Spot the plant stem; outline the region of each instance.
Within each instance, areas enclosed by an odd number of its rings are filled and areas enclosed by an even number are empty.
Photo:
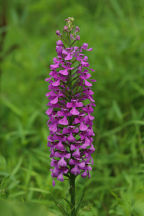
[[[69,179],[70,183],[70,190],[69,190],[71,198],[71,216],[76,216],[75,203],[75,176],[72,174],[71,174]]]
[[[71,208],[71,212],[70,216],[76,216],[75,201],[75,177],[76,179],[75,174],[74,176],[71,172],[69,177],[69,181],[70,189],[69,187],[70,198]],[[68,82],[69,92],[69,102],[71,102],[72,98],[73,91],[72,84],[72,70],[69,70]],[[70,45],[71,43],[70,32],[68,32],[68,43],[69,47],[71,47]],[[72,124],[73,120],[71,116],[69,118],[70,125]],[[72,155],[71,149],[70,151],[71,155]],[[78,66],[77,67],[73,69],[73,70],[77,68]]]
[[[2,77],[2,67],[3,57],[2,57],[4,45],[6,34],[7,34],[6,29],[7,25],[6,14],[6,6],[4,2],[2,5],[2,12],[0,14],[0,96],[1,94],[1,85],[2,79],[1,81]]]

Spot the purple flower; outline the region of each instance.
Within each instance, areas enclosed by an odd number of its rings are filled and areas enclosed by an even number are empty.
[[[58,166],[61,167],[66,167],[67,165],[66,160],[65,162],[64,158],[61,158],[58,163]]]
[[[61,36],[61,34],[59,30],[57,30],[56,33],[56,35]]]
[[[80,36],[78,34],[76,37],[76,40],[80,40]]]
[[[59,119],[59,124],[64,125],[68,125],[68,121],[65,115],[60,121]]]
[[[68,26],[64,26],[64,31],[67,31],[68,30]]]
[[[80,174],[80,170],[78,166],[76,165],[71,169],[71,173],[75,175],[76,176]]]
[[[75,32],[79,32],[80,30],[81,29],[77,26],[76,25]]]
[[[57,57],[53,58],[53,62],[50,66],[50,70],[49,77],[44,80],[48,83],[48,89],[49,91],[46,95],[48,101],[46,113],[49,116],[48,125],[50,133],[48,137],[48,147],[50,148],[51,168],[51,174],[53,178],[57,178],[59,181],[63,181],[65,176],[76,175],[74,176],[80,175],[83,177],[90,176],[91,165],[93,162],[91,154],[95,151],[94,147],[92,143],[94,134],[92,126],[94,117],[92,115],[94,105],[95,107],[93,96],[94,92],[91,90],[92,84],[95,80],[90,79],[91,77],[90,71],[95,71],[89,67],[88,58],[82,51],[91,51],[93,48],[88,48],[88,44],[84,43],[79,47],[74,45],[78,39],[80,41],[80,36],[75,34],[80,30],[78,25],[72,33],[73,26],[71,17],[67,19],[67,25],[64,27],[63,36],[58,29],[55,33],[61,38],[56,43],[56,47]],[[70,41],[67,47],[66,41]],[[53,179],[53,185],[55,185],[55,181]]]

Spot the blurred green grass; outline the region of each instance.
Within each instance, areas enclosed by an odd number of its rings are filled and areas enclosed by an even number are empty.
[[[94,128],[96,135],[94,141],[96,151],[94,155],[94,165],[91,179],[77,179],[77,201],[79,200],[83,190],[86,192],[79,216],[144,216],[144,93],[143,81],[144,77],[144,24],[144,9],[143,0],[132,1],[128,0],[88,0],[70,0],[28,1],[9,0],[0,2],[0,12],[4,7],[6,11],[7,27],[0,29],[0,34],[6,30],[6,35],[3,45],[3,49],[0,54],[4,58],[0,65],[2,73],[1,80],[1,105],[0,120],[1,124],[0,143],[0,199],[2,203],[0,206],[2,215],[17,215],[27,215],[26,209],[30,208],[28,203],[38,206],[37,215],[61,215],[56,205],[52,200],[53,196],[60,205],[67,206],[64,200],[68,195],[68,182],[57,182],[55,188],[53,188],[49,169],[50,163],[47,141],[48,130],[46,124],[47,118],[45,114],[47,100],[45,96],[47,86],[44,80],[48,75],[48,67],[56,53],[55,48],[56,37],[55,31],[62,28],[65,17],[74,16],[76,24],[80,26],[81,43],[86,42],[95,50],[89,55],[89,63],[97,71],[91,75],[98,81],[93,88],[95,93],[96,107],[94,113],[95,117]],[[12,46],[16,44],[16,49],[9,51]],[[6,212],[8,208],[12,210]]]

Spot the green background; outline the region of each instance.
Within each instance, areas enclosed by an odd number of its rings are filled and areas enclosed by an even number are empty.
[[[56,182],[56,186],[52,188],[52,181],[49,170],[50,166],[49,152],[47,146],[48,129],[46,123],[48,118],[45,114],[47,99],[45,95],[47,91],[47,84],[43,81],[48,76],[50,63],[56,55],[55,46],[57,38],[54,32],[58,29],[62,30],[64,23],[64,19],[70,16],[75,18],[75,24],[80,27],[81,45],[84,41],[89,44],[89,47],[93,47],[93,51],[88,54],[91,67],[97,71],[91,74],[97,81],[93,87],[95,93],[94,97],[96,101],[94,128],[95,133],[94,144],[96,150],[93,155],[94,163],[91,179],[83,179],[79,176],[76,183],[77,191],[77,204],[84,189],[85,195],[78,216],[144,216],[144,83],[144,0],[138,0],[23,0],[0,0],[0,76],[1,82],[0,127],[0,204],[1,216],[13,215],[20,216],[27,215],[60,216],[64,208],[68,213],[68,204],[64,199],[68,197],[68,182]]]

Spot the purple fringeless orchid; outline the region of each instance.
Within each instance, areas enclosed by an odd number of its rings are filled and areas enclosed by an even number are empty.
[[[46,95],[48,99],[48,108],[46,112],[49,118],[48,125],[50,133],[48,137],[48,147],[50,148],[51,168],[51,174],[53,179],[55,178],[63,182],[65,176],[70,177],[71,174],[75,176],[80,175],[83,177],[90,176],[91,165],[93,161],[91,156],[95,149],[92,143],[94,134],[92,126],[94,118],[92,114],[95,103],[93,96],[94,93],[91,88],[92,84],[96,80],[91,79],[90,71],[95,71],[89,67],[88,58],[85,54],[93,49],[88,47],[88,43],[84,43],[80,46],[75,45],[80,38],[77,34],[80,30],[78,26],[74,27],[73,24],[73,18],[69,17],[66,21],[66,25],[65,25],[62,34],[58,29],[56,33],[60,39],[56,43],[56,47],[57,57],[53,58],[53,64],[50,65],[50,69],[49,78],[47,78],[49,92]],[[53,180],[53,186],[55,183]]]

